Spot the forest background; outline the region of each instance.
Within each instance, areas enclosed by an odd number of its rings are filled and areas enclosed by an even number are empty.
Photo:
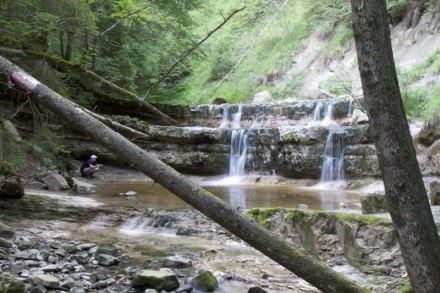
[[[252,102],[256,93],[267,92],[270,96],[269,101],[316,98],[319,93],[324,92],[331,96],[347,94],[356,96],[362,93],[355,56],[347,63],[346,56],[354,47],[349,1],[339,0],[312,1],[280,0],[236,0],[214,1],[188,0],[13,0],[5,0],[0,3],[0,52],[55,91],[83,106],[92,108],[97,98],[96,94],[84,85],[82,71],[88,70],[152,104],[201,104],[222,101],[233,103]],[[440,48],[417,56],[409,65],[403,66],[397,63],[400,86],[407,115],[412,118],[426,118],[440,109],[440,83],[426,80],[426,76],[440,76]],[[387,2],[391,26],[409,30],[416,26],[423,15],[440,11],[439,0],[391,0]],[[41,145],[43,152],[39,157],[46,158],[64,153],[62,138],[56,130],[59,126],[44,122],[31,140],[31,145]],[[6,137],[3,141],[2,162],[7,169],[23,166],[25,149],[17,148],[15,143]],[[0,83],[1,93],[9,91],[9,84]],[[77,70],[66,70],[64,61]],[[115,121],[123,118],[112,116]]]

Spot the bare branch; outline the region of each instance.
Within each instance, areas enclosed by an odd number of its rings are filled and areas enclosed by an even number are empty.
[[[143,100],[147,98],[153,89],[154,90],[175,68],[175,67],[185,59],[193,52],[202,44],[212,35],[230,20],[234,15],[243,10],[247,7],[245,6],[243,7],[233,11],[228,17],[224,18],[223,22],[219,24],[216,28],[210,31],[205,37],[192,47],[182,56],[165,72],[159,80],[149,87],[146,93],[143,97]]]

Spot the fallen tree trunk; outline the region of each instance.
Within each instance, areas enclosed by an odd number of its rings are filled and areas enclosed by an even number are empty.
[[[61,69],[70,73],[74,73],[77,77],[73,78],[86,90],[94,93],[96,99],[95,106],[100,112],[108,114],[130,115],[161,125],[175,125],[176,121],[147,102],[144,101],[134,94],[101,77],[97,74],[84,68],[78,64],[74,64],[61,58],[45,53],[27,50],[22,50],[0,47],[0,52],[7,55],[14,55],[24,57],[28,57],[45,61],[55,68]]]
[[[94,138],[114,152],[121,160],[150,177],[189,204],[234,234],[278,263],[324,292],[368,292],[368,290],[347,279],[342,275],[333,270],[314,257],[301,252],[296,248],[283,241],[254,221],[244,216],[215,196],[159,160],[153,155],[147,152],[106,126],[72,103],[43,85],[6,59],[0,55],[0,72],[4,73],[15,85],[33,94],[34,100],[65,120],[72,127]]]

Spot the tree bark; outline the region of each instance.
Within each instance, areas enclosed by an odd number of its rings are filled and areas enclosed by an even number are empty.
[[[392,219],[396,227],[401,250],[411,284],[415,292],[439,292],[440,284],[440,244],[439,237],[430,207],[409,129],[399,88],[392,50],[388,20],[385,0],[351,0],[352,7],[353,27],[362,84],[370,125],[372,136],[376,149],[385,187],[386,197]]]
[[[246,242],[303,279],[325,292],[368,292],[368,290],[350,281],[312,256],[302,253],[294,247],[281,240],[254,221],[244,216],[215,196],[176,171],[152,155],[126,139],[86,113],[80,107],[76,107],[74,103],[65,99],[36,80],[4,58],[0,56],[0,72],[4,73],[15,85],[33,94],[34,100],[65,120],[72,127],[83,133],[88,135],[114,152],[121,160],[150,177],[189,204]]]

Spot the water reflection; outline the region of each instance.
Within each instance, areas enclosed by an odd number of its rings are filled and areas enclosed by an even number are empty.
[[[328,188],[322,189],[314,187],[309,187],[286,185],[241,184],[215,185],[209,184],[203,187],[224,201],[237,208],[246,209],[257,207],[266,208],[296,208],[300,206],[316,210],[326,210],[359,209],[360,194],[343,190],[336,190]],[[160,185],[149,182],[135,183],[113,184],[97,185],[98,193],[88,196],[109,205],[122,206],[133,206],[138,209],[149,208],[170,209],[191,208],[189,205]],[[134,191],[138,193],[136,197],[127,198],[118,194],[128,191]]]

